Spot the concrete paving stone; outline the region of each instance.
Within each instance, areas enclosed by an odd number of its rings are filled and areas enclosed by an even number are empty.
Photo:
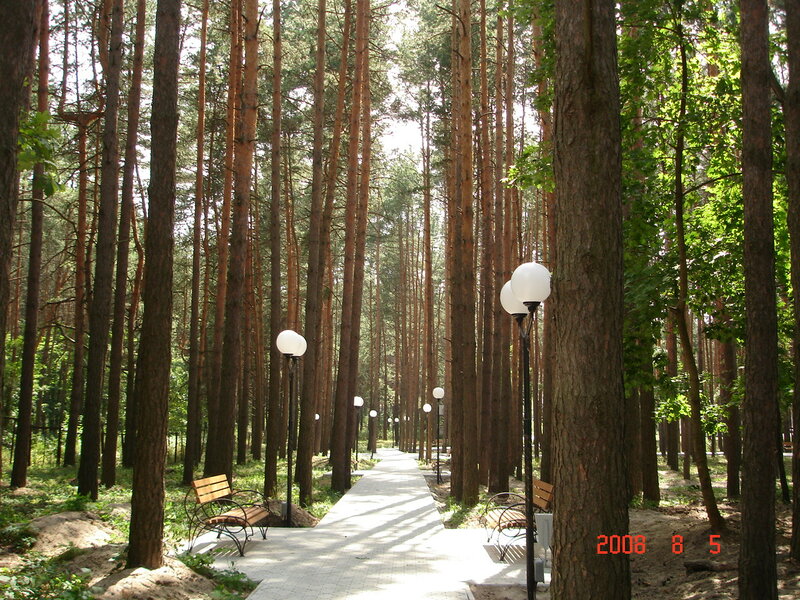
[[[248,600],[471,600],[468,582],[492,584],[525,584],[524,548],[505,563],[498,562],[496,548],[487,545],[484,530],[449,530],[444,528],[424,478],[416,463],[416,455],[385,449],[377,453],[380,462],[357,482],[313,529],[270,528],[266,540],[256,539],[247,544],[244,557],[239,557],[232,543],[219,542],[212,534],[201,537],[194,546],[198,552],[222,550],[213,563],[216,568],[235,568],[260,583]],[[538,598],[543,600],[549,596],[539,592]]]

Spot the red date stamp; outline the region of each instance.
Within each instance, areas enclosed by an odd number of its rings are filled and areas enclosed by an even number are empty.
[[[643,535],[597,535],[597,554],[645,554],[647,550],[647,538]],[[684,540],[683,536],[677,534],[672,536],[671,543],[671,549],[674,554],[682,554],[684,550]],[[719,554],[721,551],[720,535],[714,534],[709,536],[709,554]]]

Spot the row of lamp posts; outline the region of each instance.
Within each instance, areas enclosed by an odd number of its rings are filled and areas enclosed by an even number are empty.
[[[521,357],[522,382],[521,395],[523,410],[523,457],[525,465],[526,558],[527,595],[529,600],[535,598],[536,590],[534,561],[532,447],[532,426],[529,364],[530,334],[534,320],[534,314],[539,305],[550,296],[550,272],[543,266],[535,262],[528,262],[517,267],[513,273],[510,281],[506,282],[500,291],[500,300],[503,307],[517,322],[522,350]],[[284,330],[277,336],[276,343],[278,350],[287,358],[289,379],[289,428],[287,458],[287,488],[286,521],[287,527],[291,523],[292,475],[292,450],[294,446],[296,391],[294,376],[298,359],[305,353],[307,345],[303,336],[291,330]],[[437,483],[441,483],[439,419],[441,412],[439,405],[444,395],[443,387],[435,387],[432,393],[437,402]],[[356,396],[353,405],[359,409],[363,404],[363,398]],[[427,401],[422,408],[428,414],[433,408]],[[386,420],[396,428],[400,418]],[[358,435],[356,435],[356,461],[358,461]],[[371,410],[369,414],[373,418],[377,416],[377,411]],[[315,419],[319,420],[319,415],[315,413]]]

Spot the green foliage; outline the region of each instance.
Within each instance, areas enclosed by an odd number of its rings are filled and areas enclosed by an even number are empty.
[[[553,157],[551,144],[544,142],[527,145],[518,156],[515,163],[510,167],[508,182],[523,189],[532,188],[550,192],[554,191],[555,187],[553,168]]]
[[[83,511],[87,510],[87,505],[91,502],[91,498],[88,496],[79,494],[75,494],[75,495],[66,500],[63,505],[63,509],[69,511]]]
[[[26,550],[33,546],[36,540],[37,534],[27,523],[12,523],[0,528],[0,545],[8,547],[14,552],[18,552]]]
[[[655,412],[655,420],[660,421],[673,422],[678,420],[682,417],[688,417],[691,413],[689,404],[686,396],[682,394],[669,396],[658,402]]]
[[[12,573],[5,569],[0,569],[0,599],[5,600],[91,600],[94,596],[86,587],[87,572],[80,575],[64,571],[58,559],[49,559],[39,556],[27,556],[23,567]]]
[[[217,587],[212,596],[216,599],[221,600],[246,598],[249,593],[256,588],[257,583],[251,580],[244,574],[233,569],[218,570],[211,566],[214,560],[214,556],[207,554],[188,554],[184,553],[177,556],[183,563],[195,572],[215,582]]]
[[[60,130],[50,125],[51,117],[48,112],[39,112],[35,111],[28,114],[21,120],[19,132],[19,143],[18,166],[21,171],[32,170],[36,164],[41,164],[45,167],[43,173],[36,174],[33,183],[34,188],[42,190],[48,198],[55,194],[61,187],[57,178],[57,167],[55,159],[60,138]]]

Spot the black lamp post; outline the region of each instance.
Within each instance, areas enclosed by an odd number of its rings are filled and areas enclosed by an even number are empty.
[[[506,311],[514,317],[518,325],[522,351],[522,374],[523,438],[525,473],[526,549],[526,576],[528,600],[533,600],[536,596],[536,584],[534,560],[533,510],[532,431],[529,362],[529,345],[534,313],[539,305],[550,295],[550,272],[543,266],[533,261],[521,265],[515,270],[510,281],[503,286],[500,295],[501,304]],[[525,318],[529,314],[530,317],[526,325]]]
[[[287,527],[291,527],[291,507],[293,482],[292,465],[292,451],[296,442],[295,405],[296,390],[294,383],[294,375],[299,357],[303,355],[307,348],[307,344],[303,336],[291,330],[284,330],[277,336],[276,343],[278,349],[287,359],[289,386],[287,407],[289,412],[287,444],[287,494],[285,523]]]
[[[432,410],[431,404],[427,402],[423,404],[422,409],[426,416],[425,423],[425,438],[422,445],[423,447],[423,453],[427,464],[429,463],[430,449],[425,450],[424,448],[431,436],[429,435],[430,429],[430,420],[429,416]]]
[[[378,413],[376,409],[371,409],[368,414],[369,414],[368,442],[370,453],[370,459],[373,459],[376,451],[377,439],[377,419]]]
[[[437,484],[442,484],[441,475],[440,448],[441,447],[440,432],[440,418],[442,413],[441,409],[442,407],[441,400],[444,396],[444,389],[440,387],[433,388],[432,395],[437,400],[436,423],[437,453]]]
[[[353,402],[356,412],[357,426],[355,429],[355,453],[356,469],[358,466],[358,455],[359,437],[361,426],[361,407],[363,406],[364,402],[363,398],[359,396],[355,396]]]

